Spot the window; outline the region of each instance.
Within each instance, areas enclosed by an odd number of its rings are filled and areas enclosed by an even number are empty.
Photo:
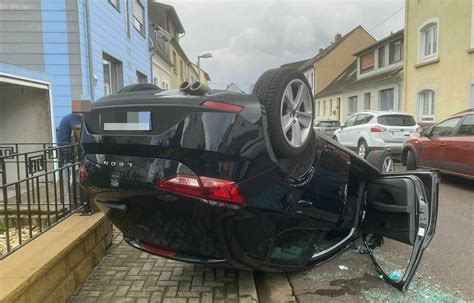
[[[355,120],[353,125],[355,126],[365,124],[367,119],[369,115],[363,114],[359,114]]]
[[[326,116],[326,100],[324,100],[323,103],[323,109],[322,110],[323,114],[321,115]]]
[[[370,92],[369,92],[365,93],[364,94],[364,108],[362,109],[367,110],[371,109],[370,108],[371,94]]]
[[[139,0],[133,0],[133,15],[134,21],[133,19],[134,27],[143,35],[145,35],[144,22],[145,17],[144,14],[144,8],[140,2]]]
[[[329,101],[329,110],[330,108],[329,112],[329,115],[333,115],[333,102],[331,98]]]
[[[368,72],[369,71],[373,70],[374,66],[374,52],[371,52],[360,57],[360,73]]]
[[[175,51],[173,51],[173,71],[176,75],[177,73],[177,56]]]
[[[413,126],[417,125],[415,120],[412,116],[408,115],[401,115],[394,114],[390,115],[387,115],[379,116],[376,121],[380,124],[388,126]]]
[[[317,104],[317,115],[320,116],[321,115],[320,112],[321,114],[320,109],[321,101],[318,101]]]
[[[459,136],[474,136],[474,115],[470,114],[472,115],[467,115],[461,125],[457,134]]]
[[[183,80],[184,74],[183,62],[181,59],[180,62],[180,75]]]
[[[169,86],[167,82],[163,81],[162,84],[162,89],[166,90],[167,88],[168,90]]]
[[[346,127],[353,126],[356,118],[357,118],[357,115],[353,115],[355,116],[352,116],[347,120],[346,121],[344,124]]]
[[[459,122],[461,118],[453,118],[448,120],[447,120],[440,123],[434,127],[432,129],[430,132],[430,136],[435,137],[439,137],[450,136],[456,127]]]
[[[435,92],[432,90],[426,90],[419,93],[419,118],[423,121],[427,122],[434,121],[435,109]]]
[[[419,35],[419,61],[423,62],[431,60],[436,59],[438,55],[438,22],[431,22],[421,28]]]
[[[388,89],[382,90],[380,92],[379,106],[379,110],[384,111],[393,110],[394,108],[394,89],[392,88]]]
[[[381,46],[383,47],[378,48],[378,67],[380,68],[385,66],[385,46]]]
[[[147,83],[147,76],[144,74],[138,71],[136,71],[136,72],[138,83]]]
[[[103,54],[103,73],[104,91],[104,95],[112,94],[118,92],[123,86],[123,78],[122,63],[118,60],[104,53]]]
[[[116,10],[120,12],[120,0],[108,0],[108,1]]]
[[[351,114],[355,113],[357,110],[357,101],[358,96],[352,96],[348,98],[348,113]]]
[[[158,76],[154,76],[153,79],[153,84],[159,87],[160,87],[159,81],[159,77]]]
[[[389,64],[393,64],[399,62],[403,60],[403,42],[400,40],[390,44],[390,51],[389,60]]]

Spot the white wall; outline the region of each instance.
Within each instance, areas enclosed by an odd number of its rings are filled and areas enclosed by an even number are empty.
[[[158,83],[154,83],[155,84],[159,86],[161,88],[165,89],[163,82],[167,84],[168,88],[172,87],[171,86],[171,66],[160,57],[158,55],[154,55],[152,60],[153,62],[153,79],[149,82],[153,82],[156,77],[158,79]]]
[[[394,111],[403,111],[403,82],[399,80],[398,85],[392,80],[385,80],[387,81],[380,82],[361,88],[357,88],[353,90],[349,91],[345,91],[341,99],[341,123],[345,121],[349,115],[348,110],[348,101],[349,97],[354,96],[358,96],[357,112],[364,110],[364,94],[370,92],[371,96],[370,105],[370,110],[379,110],[379,104],[380,92],[381,90],[393,88],[394,90]]]
[[[48,91],[43,89],[26,87],[10,84],[0,84],[0,143],[9,142],[51,142],[51,134],[50,111]]]

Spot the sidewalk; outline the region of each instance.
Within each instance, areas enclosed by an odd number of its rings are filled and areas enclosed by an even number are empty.
[[[144,253],[130,246],[123,240],[121,235],[116,235],[112,245],[107,254],[91,274],[85,283],[75,293],[67,302],[202,302],[256,302],[257,298],[253,276],[247,272],[240,272],[234,269],[211,267],[198,264],[192,264],[175,261]]]

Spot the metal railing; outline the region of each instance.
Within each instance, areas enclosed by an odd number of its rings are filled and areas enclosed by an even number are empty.
[[[3,204],[3,208],[0,212],[0,260],[10,254],[81,208],[80,192],[78,184],[79,158],[79,148],[78,144],[59,146],[55,144],[15,144],[0,144],[0,200]],[[22,149],[28,151],[22,153]]]

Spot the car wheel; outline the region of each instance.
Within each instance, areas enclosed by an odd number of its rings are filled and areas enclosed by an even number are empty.
[[[333,140],[337,142],[338,142],[338,140],[336,136],[333,136]]]
[[[416,160],[414,152],[410,150],[407,151],[406,160],[406,170],[416,170],[417,168]]]
[[[394,162],[392,157],[390,151],[386,150],[379,150],[377,151],[372,151],[367,155],[367,159],[366,160],[377,168],[380,172],[385,173],[394,172]]]
[[[311,90],[306,78],[302,72],[297,69],[283,68],[276,68],[268,71],[262,74],[257,81],[252,92],[259,100],[264,107],[267,114],[268,128],[273,149],[277,155],[284,158],[295,157],[301,155],[305,150],[310,140],[310,135],[313,129],[313,118],[314,110]]]
[[[362,157],[362,158],[366,158],[366,157],[368,153],[368,147],[366,142],[364,141],[366,140],[360,140],[358,146],[358,155]]]

